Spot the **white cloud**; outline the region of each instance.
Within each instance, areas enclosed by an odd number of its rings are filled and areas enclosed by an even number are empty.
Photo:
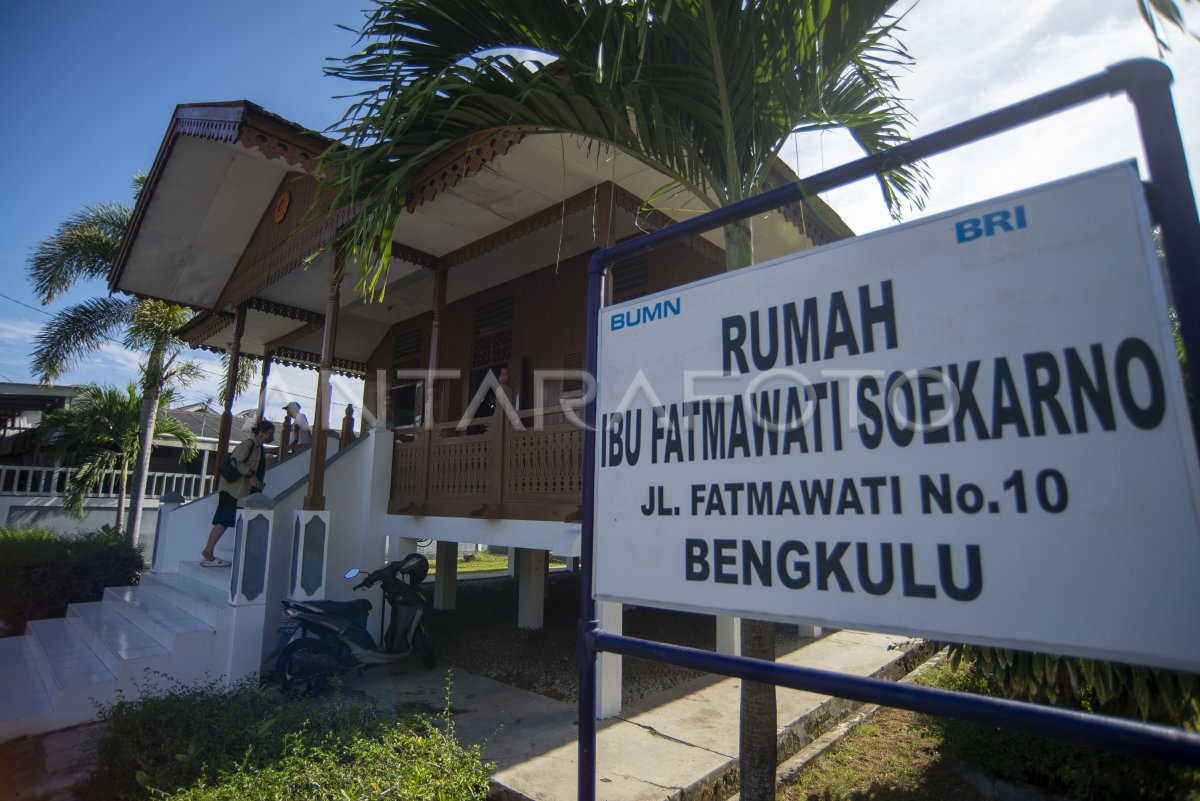
[[[978,0],[921,0],[905,19],[902,37],[917,61],[912,71],[900,77],[899,90],[918,119],[912,135],[920,136],[1103,71],[1109,65],[1135,57],[1157,57],[1153,36],[1140,18],[1132,0],[1077,0],[999,5]],[[932,178],[926,215],[1018,190],[1116,161],[1142,157],[1132,108],[1123,98],[1100,100],[1045,120],[936,157],[928,162]],[[1165,58],[1175,77],[1173,93],[1194,186],[1200,183],[1200,43],[1175,35],[1176,49]],[[891,224],[875,182],[864,181],[823,196],[856,232],[863,233]],[[859,158],[861,154],[846,135],[827,134],[800,142],[799,174],[806,175]],[[782,153],[790,162],[795,152],[789,147]],[[907,220],[924,215],[909,212]]]

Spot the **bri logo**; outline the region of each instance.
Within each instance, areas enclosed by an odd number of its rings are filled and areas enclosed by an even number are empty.
[[[659,301],[651,305],[644,305],[636,307],[634,309],[616,313],[610,319],[610,331],[616,331],[637,326],[646,322],[646,324],[680,314],[681,297]]]
[[[1027,227],[1025,209],[1023,205],[1019,205],[1010,210],[991,212],[977,218],[970,218],[956,222],[954,226],[956,242],[960,244],[984,237],[990,237],[1002,232],[1010,232]]]

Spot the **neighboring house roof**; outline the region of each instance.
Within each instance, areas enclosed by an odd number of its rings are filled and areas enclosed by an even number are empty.
[[[218,436],[221,418],[221,414],[208,408],[206,404],[192,404],[165,410],[166,415],[187,427],[200,441],[202,446],[207,442],[215,442]],[[251,409],[233,415],[230,441],[236,443],[253,436],[250,428],[255,422],[256,410]],[[155,443],[169,446],[177,444],[177,440],[171,439]]]
[[[33,412],[41,413],[52,410],[64,408],[78,394],[78,387],[72,385],[46,386],[37,384],[0,382],[0,429],[7,428],[26,413]]]

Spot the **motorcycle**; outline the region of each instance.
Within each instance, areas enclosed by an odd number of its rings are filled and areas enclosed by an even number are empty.
[[[280,636],[274,654],[274,678],[287,690],[301,689],[314,697],[324,690],[330,678],[352,670],[362,670],[401,662],[414,653],[428,669],[436,664],[430,638],[422,622],[428,603],[420,587],[428,572],[428,560],[420,554],[412,554],[368,573],[353,589],[368,589],[381,584],[390,615],[380,646],[367,630],[368,613],[374,608],[369,600],[362,598],[352,601],[310,601],[282,600],[284,623],[277,630]],[[354,567],[343,575],[348,581],[363,575],[364,571]]]

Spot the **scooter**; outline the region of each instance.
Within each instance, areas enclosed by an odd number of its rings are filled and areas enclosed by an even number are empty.
[[[308,695],[317,696],[325,689],[330,678],[352,670],[361,670],[397,663],[415,653],[428,669],[436,664],[429,636],[421,620],[429,604],[419,586],[428,574],[428,560],[420,554],[412,554],[368,573],[353,589],[369,589],[381,583],[390,618],[380,648],[367,629],[368,615],[373,606],[366,598],[343,602],[282,600],[284,623],[277,630],[280,636],[275,650],[273,678],[288,690],[303,689]],[[364,571],[353,567],[344,576],[348,581],[363,575]]]

